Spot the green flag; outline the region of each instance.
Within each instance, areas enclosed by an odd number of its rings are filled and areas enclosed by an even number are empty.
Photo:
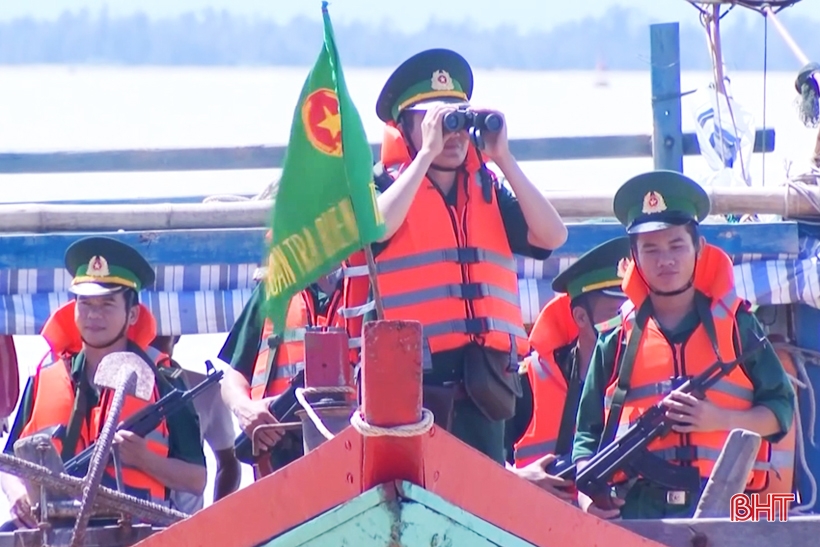
[[[273,201],[267,275],[265,280],[266,296],[266,315],[272,320],[276,334],[283,332],[288,305],[293,296],[323,275],[328,274],[355,251],[379,239],[384,232],[384,223],[378,211],[373,173],[373,158],[363,125],[346,87],[327,9],[327,2],[323,2],[324,44],[317,60],[304,85],[295,111],[281,177]]]

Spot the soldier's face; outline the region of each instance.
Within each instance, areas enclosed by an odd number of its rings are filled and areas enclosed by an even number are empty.
[[[104,347],[114,342],[125,327],[129,326],[136,322],[137,315],[139,311],[136,306],[127,311],[124,293],[116,293],[111,295],[97,296],[78,296],[75,309],[75,321],[84,341],[95,347]]]
[[[593,324],[595,325],[606,322],[619,315],[621,306],[622,306],[626,299],[619,297],[604,295],[602,295],[596,299],[592,307],[593,315]]]
[[[457,168],[463,164],[466,158],[469,147],[469,136],[467,131],[459,131],[455,132],[443,132],[444,147],[441,153],[433,160],[433,165],[449,169],[453,169]],[[409,126],[411,143],[416,151],[420,150],[424,142],[422,126],[426,111],[408,111]],[[441,125],[437,131],[442,131]]]
[[[687,284],[693,275],[696,262],[697,250],[691,235],[685,226],[675,226],[659,231],[639,234],[636,247],[637,254],[636,259],[641,272],[648,284],[654,289],[661,292],[670,292],[678,290]]]

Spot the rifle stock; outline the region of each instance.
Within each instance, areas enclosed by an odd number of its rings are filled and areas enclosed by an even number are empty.
[[[163,420],[174,414],[214,384],[219,382],[224,375],[224,371],[215,371],[211,361],[206,361],[208,371],[207,378],[189,390],[184,391],[175,389],[154,403],[145,407],[121,423],[117,429],[130,431],[142,437],[146,436],[159,426]],[[97,443],[93,443],[65,464],[66,473],[75,476],[81,476],[85,474]],[[63,433],[65,428],[61,427],[56,430],[53,436]]]
[[[284,423],[292,419],[299,404],[295,395],[296,388],[304,388],[304,370],[300,370],[297,375],[292,378],[288,387],[284,392],[273,400],[269,406],[269,412],[273,415],[277,422]],[[243,432],[235,439],[234,449],[236,457],[240,462],[251,465],[257,462],[253,454],[251,438]]]
[[[680,466],[669,462],[651,453],[647,448],[650,443],[667,435],[675,423],[666,417],[666,408],[660,401],[640,416],[637,422],[628,428],[625,433],[594,455],[576,477],[576,489],[592,498],[598,508],[609,509],[617,507],[613,502],[611,482],[617,473],[623,472],[629,480],[641,477],[672,490],[696,491],[700,489],[700,476],[697,468]],[[707,390],[741,364],[760,352],[765,346],[766,338],[758,340],[735,360],[728,362],[717,361],[700,374],[684,382],[676,391],[690,394],[702,400]]]

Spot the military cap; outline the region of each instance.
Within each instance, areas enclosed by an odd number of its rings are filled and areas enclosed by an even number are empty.
[[[676,171],[656,170],[633,177],[621,186],[614,197],[613,209],[617,218],[626,228],[628,234],[647,233],[685,224],[690,222],[699,223],[710,213],[710,202],[707,193],[697,182]]]
[[[553,279],[552,287],[555,292],[566,293],[572,300],[584,294],[594,292],[599,292],[609,296],[626,298],[621,289],[621,285],[631,256],[630,239],[626,236],[610,240],[593,248]]]
[[[431,49],[419,53],[402,63],[389,77],[380,94],[376,104],[377,115],[383,122],[396,121],[403,110],[427,101],[466,102],[471,98],[473,87],[473,75],[470,65],[460,54],[447,49]]]
[[[155,281],[154,271],[142,255],[134,248],[113,238],[95,236],[81,239],[70,245],[65,254],[65,266],[73,278],[69,291],[77,295],[84,296],[100,296],[115,293],[127,288],[133,289],[138,292]]]

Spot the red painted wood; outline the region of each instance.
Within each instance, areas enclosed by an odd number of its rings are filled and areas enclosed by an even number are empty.
[[[435,427],[425,436],[424,449],[425,458],[424,467],[426,489],[466,511],[510,533],[536,545],[559,545],[565,547],[610,547],[620,545],[632,547],[664,547],[662,544],[649,540],[617,525],[590,515],[529,483],[439,428]]]
[[[323,444],[300,459],[270,475],[232,494],[169,528],[138,543],[137,547],[252,547],[268,540],[360,494],[362,453],[360,437],[352,428],[348,428],[333,439]]]
[[[317,330],[308,330],[305,334],[304,344],[305,352],[305,387],[352,386],[352,368],[349,363],[348,356],[348,338],[344,329],[335,328],[321,331]]]
[[[0,335],[0,419],[10,416],[13,412],[19,397],[19,376],[18,361],[14,341],[12,335]]]
[[[373,321],[364,324],[363,363],[361,375],[362,393],[362,410],[366,422],[375,426],[388,427],[418,423],[421,417],[422,399],[422,325],[416,321]],[[423,437],[364,437],[363,491],[392,480],[406,480],[424,487],[423,460]]]

